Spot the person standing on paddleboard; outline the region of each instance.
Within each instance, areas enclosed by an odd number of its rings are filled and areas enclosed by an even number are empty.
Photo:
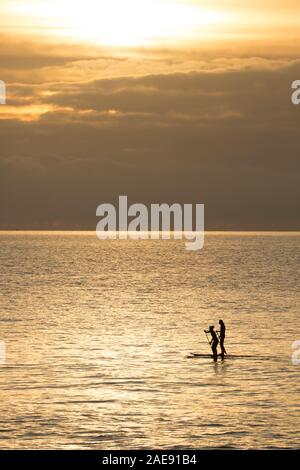
[[[214,360],[216,363],[218,355],[217,354],[217,347],[219,343],[219,341],[216,333],[214,330],[214,326],[210,326],[208,331],[204,330],[207,335],[209,332],[212,338],[210,342],[210,344],[213,354]]]
[[[224,346],[225,338],[226,327],[224,322],[222,321],[224,320],[219,320],[220,329],[219,334],[220,343],[221,351],[221,355],[223,360],[225,353],[226,355],[226,350]]]

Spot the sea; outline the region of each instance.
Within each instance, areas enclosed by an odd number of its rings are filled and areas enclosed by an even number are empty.
[[[300,232],[206,232],[203,250],[186,251],[184,240],[98,240],[94,232],[18,232],[0,232],[0,338],[2,354],[0,358],[0,449],[294,449],[300,447],[300,249]],[[213,324],[217,330],[219,318],[226,323],[226,348],[229,358],[215,362],[209,357],[191,357],[191,353],[210,354],[210,348],[204,330]]]

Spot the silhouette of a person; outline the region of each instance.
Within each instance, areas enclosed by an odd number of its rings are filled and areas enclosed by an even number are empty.
[[[224,357],[225,353],[226,355],[226,350],[224,346],[225,338],[226,327],[224,322],[222,321],[224,320],[219,320],[220,329],[219,334],[220,332],[220,339],[221,355],[223,359]]]
[[[217,360],[217,356],[218,358],[217,351],[217,347],[219,343],[219,341],[216,333],[214,330],[214,326],[210,326],[208,331],[205,330],[205,333],[210,333],[210,334],[212,338],[210,342],[210,344],[213,354],[215,363]]]

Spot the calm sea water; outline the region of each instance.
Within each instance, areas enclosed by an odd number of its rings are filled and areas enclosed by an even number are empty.
[[[7,353],[6,363],[0,366],[0,445],[2,449],[55,449],[210,448],[300,448],[300,367],[291,363],[291,343],[300,338],[299,314],[300,302],[299,248],[300,234],[258,234],[218,233],[206,235],[204,251],[186,252],[183,241],[98,241],[93,233],[19,233],[0,234],[0,340],[5,341]],[[227,325],[227,349],[230,354],[248,354],[256,357],[230,360],[216,364],[209,359],[187,359],[189,352],[209,353],[203,329],[223,318]]]

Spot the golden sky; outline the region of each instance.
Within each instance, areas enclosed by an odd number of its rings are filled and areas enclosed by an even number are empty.
[[[299,43],[300,1],[259,0],[106,0],[71,1],[67,0],[0,0],[0,78],[7,84],[7,104],[0,107],[0,227],[94,227],[94,210],[99,203],[115,201],[120,193],[142,202],[204,202],[207,206],[207,224],[212,227],[289,227],[300,227],[298,214],[299,188],[299,109],[291,105],[291,82],[300,78]]]
[[[195,44],[204,38],[217,38],[232,37],[249,38],[283,36],[295,37],[298,33],[300,5],[298,1],[266,0],[152,0],[88,0],[75,2],[71,0],[2,0],[0,4],[2,29],[6,31],[16,29],[20,32],[40,34],[57,37],[73,38],[82,41],[92,41],[102,45],[129,46],[156,44],[191,42]]]

